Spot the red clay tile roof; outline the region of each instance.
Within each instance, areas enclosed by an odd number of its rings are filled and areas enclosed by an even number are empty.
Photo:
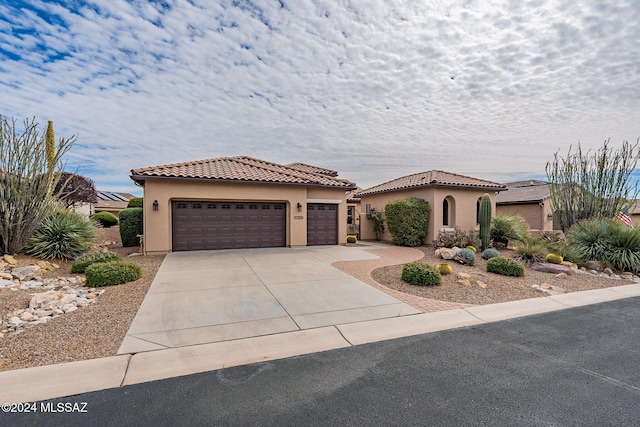
[[[338,176],[338,172],[333,170],[319,167],[302,163],[296,162],[294,163],[290,163],[286,165],[286,166],[300,170],[304,172],[308,172],[336,177]]]
[[[457,174],[438,170],[432,170],[399,178],[367,189],[359,192],[358,196],[362,196],[388,192],[424,187],[454,187],[483,189],[499,191],[505,190],[506,186],[502,184]]]
[[[317,186],[341,188],[348,190],[355,188],[355,184],[349,181],[317,173],[306,172],[296,168],[244,156],[236,156],[234,157],[225,157],[194,161],[135,169],[131,170],[131,178],[138,183],[142,183],[148,178],[168,178],[224,181],[229,182],[245,182],[304,185],[309,186]]]

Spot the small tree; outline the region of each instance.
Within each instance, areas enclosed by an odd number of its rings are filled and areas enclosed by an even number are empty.
[[[38,130],[38,123],[34,120],[25,119],[23,131],[19,130],[14,119],[9,121],[0,115],[0,253],[15,253],[23,249],[33,232],[43,219],[50,214],[57,200],[57,195],[49,190],[55,186],[58,178],[54,171],[49,169],[49,164],[53,164],[61,169],[61,158],[71,147],[76,138],[61,139],[52,160],[47,159],[45,135]]]
[[[67,172],[61,172],[59,175],[57,184],[55,187],[55,193],[59,195],[59,199],[64,203],[67,208],[75,205],[78,203],[97,203],[97,192],[94,183],[91,179],[75,174]]]
[[[640,157],[639,140],[634,144],[624,141],[619,151],[609,147],[609,139],[597,152],[583,152],[579,144],[576,153],[570,148],[566,157],[561,157],[556,151],[553,162],[547,162],[546,169],[549,183],[550,199],[554,217],[563,232],[582,219],[601,218],[612,218],[625,208],[638,194],[638,185],[630,186],[629,181]]]

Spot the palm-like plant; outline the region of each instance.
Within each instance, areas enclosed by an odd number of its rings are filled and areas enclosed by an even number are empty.
[[[96,237],[96,224],[91,220],[73,211],[60,209],[56,211],[42,221],[28,241],[25,252],[36,257],[46,259],[57,259],[72,260],[89,250]]]
[[[497,215],[492,218],[491,225],[491,238],[494,242],[506,244],[509,240],[513,240],[523,242],[527,239],[529,235],[528,228],[522,216],[510,214],[512,215]]]

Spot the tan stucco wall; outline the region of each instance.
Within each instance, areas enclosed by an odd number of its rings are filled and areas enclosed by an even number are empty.
[[[499,205],[496,209],[497,214],[516,214],[522,216],[531,230],[549,231],[553,230],[553,218],[549,215],[551,215],[550,201],[547,201],[542,204],[538,203],[506,205]]]
[[[149,254],[170,252],[172,247],[171,212],[171,202],[177,200],[255,201],[262,202],[285,202],[287,213],[286,220],[287,246],[294,247],[307,246],[306,204],[308,199],[339,202],[338,214],[339,218],[338,241],[342,242],[346,233],[346,197],[344,189],[328,189],[288,185],[215,183],[196,181],[184,181],[165,179],[147,179],[144,186],[144,230],[145,252]],[[158,201],[159,211],[153,211],[152,205],[154,200]],[[296,207],[299,202],[303,206],[300,213]]]
[[[458,226],[465,231],[477,228],[476,216],[478,199],[486,193],[490,195],[494,213],[495,211],[495,191],[488,192],[480,190],[439,187],[433,187],[424,189],[406,190],[361,197],[361,235],[363,240],[376,239],[372,229],[372,223],[366,217],[366,207],[368,203],[373,208],[383,212],[387,203],[393,200],[399,200],[414,197],[421,198],[427,201],[431,208],[427,233],[425,244],[431,244],[443,227],[443,200],[448,197],[453,201],[453,206],[450,206],[450,214],[451,220],[447,228]],[[391,236],[387,229],[381,240],[391,241]]]

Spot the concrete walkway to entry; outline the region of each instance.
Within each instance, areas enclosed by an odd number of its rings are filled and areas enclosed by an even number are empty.
[[[179,252],[167,254],[117,354],[129,354],[311,329],[334,325],[417,314],[423,312],[397,299],[332,266],[336,262],[379,260],[379,256],[367,251],[371,247],[347,248],[340,245],[299,249],[283,248],[240,250]],[[402,262],[422,257],[421,252],[412,250],[396,260]]]

